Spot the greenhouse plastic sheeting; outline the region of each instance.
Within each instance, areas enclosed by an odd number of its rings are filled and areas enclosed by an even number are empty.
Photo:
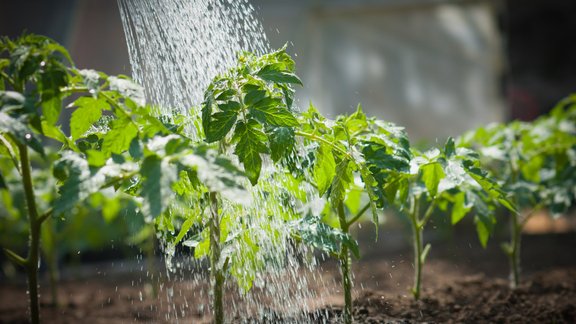
[[[464,4],[419,2],[415,1],[406,6],[391,5],[385,1],[356,1],[327,3],[293,1],[289,3],[266,1],[258,5],[267,33],[274,46],[279,47],[287,40],[293,40],[292,50],[297,56],[297,69],[306,86],[300,92],[298,105],[305,110],[311,100],[321,111],[331,116],[352,111],[361,102],[366,112],[406,126],[413,139],[443,140],[447,136],[454,136],[470,128],[493,121],[501,121],[505,114],[501,90],[502,60],[501,37],[496,26],[494,9],[489,3],[477,2]]]

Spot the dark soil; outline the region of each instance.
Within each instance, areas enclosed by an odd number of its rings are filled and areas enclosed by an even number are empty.
[[[565,234],[525,235],[523,239],[524,281],[517,290],[508,289],[506,260],[500,251],[496,240],[485,251],[473,240],[442,240],[434,243],[430,258],[424,270],[422,299],[413,301],[408,289],[412,282],[411,252],[407,247],[387,249],[387,240],[397,240],[392,233],[385,233],[378,244],[364,244],[363,259],[355,264],[354,319],[360,323],[576,323],[576,233]],[[89,278],[63,281],[60,286],[61,307],[56,308],[49,305],[49,289],[45,282],[42,287],[42,318],[44,323],[126,323],[135,322],[158,323],[205,323],[210,321],[210,310],[202,305],[207,304],[206,296],[198,293],[202,288],[185,281],[168,283],[160,287],[159,297],[154,298],[139,274],[110,275],[102,272]],[[309,323],[325,322],[338,323],[342,307],[342,297],[337,291],[340,279],[336,263],[328,262],[320,270],[324,282],[333,283],[324,293],[324,303],[317,312],[309,316]],[[0,323],[26,323],[27,314],[27,298],[23,284],[0,283]],[[241,314],[230,316],[232,322],[290,322],[290,317],[271,311],[265,318],[251,321]],[[166,301],[166,289],[177,291],[171,303]],[[229,292],[226,305],[235,297]]]

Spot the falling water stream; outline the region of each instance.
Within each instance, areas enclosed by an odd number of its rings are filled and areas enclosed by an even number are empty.
[[[197,109],[203,98],[203,92],[213,78],[236,64],[236,53],[243,50],[250,51],[260,55],[270,51],[269,45],[260,22],[255,17],[254,8],[245,0],[118,0],[129,52],[133,78],[144,87],[147,101],[159,108],[162,114],[183,114],[192,116],[199,113]],[[307,321],[305,316],[314,306],[310,301],[321,303],[322,297],[309,288],[308,278],[313,278],[317,287],[320,280],[313,270],[316,265],[315,259],[301,256],[310,253],[290,245],[289,234],[281,217],[269,217],[281,214],[280,205],[268,197],[275,196],[275,186],[280,187],[279,183],[269,184],[266,195],[261,184],[273,178],[281,183],[281,177],[270,161],[265,161],[260,185],[251,188],[252,203],[240,209],[236,206],[226,204],[222,206],[223,215],[230,215],[238,226],[241,221],[256,239],[259,247],[256,259],[266,265],[264,270],[257,273],[252,291],[244,295],[239,288],[235,298],[226,301],[228,317],[236,315],[241,317],[254,316],[262,318],[271,310],[280,311],[298,323]],[[167,250],[168,276],[172,282],[183,281],[184,277],[192,279],[192,292],[175,292],[173,286],[161,287],[165,296],[163,302],[171,303],[174,294],[193,294],[198,300],[207,300],[209,276],[202,262],[192,260],[192,256],[172,259],[173,250]],[[166,319],[171,321],[185,316],[187,306],[170,305]],[[241,258],[245,247],[236,246],[235,257]],[[194,129],[189,129],[190,137],[200,140]],[[233,280],[229,280],[228,287],[234,287]],[[274,237],[271,232],[277,233],[278,237]],[[302,275],[306,271],[308,276]]]

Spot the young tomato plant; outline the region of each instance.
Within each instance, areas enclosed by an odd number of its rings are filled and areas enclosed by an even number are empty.
[[[25,258],[10,250],[4,249],[10,260],[25,268],[28,278],[31,322],[39,323],[38,290],[38,271],[40,238],[42,226],[51,216],[64,217],[70,216],[79,204],[95,195],[106,195],[108,200],[127,199],[134,201],[147,219],[158,219],[167,209],[173,194],[173,185],[182,177],[197,179],[213,191],[236,197],[238,191],[243,191],[240,181],[245,177],[231,162],[204,145],[198,145],[184,135],[181,127],[174,126],[171,120],[154,116],[151,109],[145,106],[142,89],[124,77],[109,77],[93,70],[76,70],[66,50],[49,39],[40,36],[28,35],[14,41],[3,39],[0,45],[0,155],[2,162],[0,172],[0,187],[5,195],[18,191],[10,188],[14,183],[22,186],[26,203],[29,236],[28,253]],[[35,186],[33,167],[30,161],[30,150],[37,153],[52,172],[58,194],[40,205]],[[72,94],[80,95],[69,107],[74,110],[70,119],[70,135],[66,135],[58,124],[62,110],[62,101]],[[48,137],[59,143],[57,155],[47,154],[43,143]]]
[[[320,197],[325,197],[328,204],[325,210],[324,221],[335,224],[336,229],[328,230],[324,224],[314,226],[318,239],[299,228],[301,236],[308,237],[314,246],[322,248],[327,252],[336,253],[340,263],[345,304],[343,318],[345,323],[352,323],[352,295],[351,252],[359,258],[358,244],[349,236],[349,229],[363,216],[366,211],[371,210],[373,224],[378,225],[376,182],[366,160],[364,149],[371,145],[380,145],[383,150],[390,152],[391,160],[382,160],[378,166],[387,168],[391,171],[397,171],[398,166],[392,160],[407,160],[404,144],[407,140],[404,133],[400,131],[389,132],[394,126],[372,118],[367,118],[359,106],[356,112],[348,116],[340,116],[334,121],[324,118],[312,105],[309,110],[301,115],[301,129],[296,131],[296,135],[302,137],[307,148],[313,164],[308,172],[309,181],[313,183]],[[364,206],[360,207],[361,192],[368,198]],[[348,215],[354,210],[354,215]],[[310,221],[305,219],[304,224]],[[334,217],[335,221],[329,219]]]
[[[402,160],[394,159],[399,167],[391,172],[389,168],[382,166],[383,161],[389,161],[393,158],[385,151],[374,145],[367,147],[365,154],[368,165],[378,183],[377,192],[383,202],[391,202],[401,211],[405,213],[411,224],[414,253],[414,283],[412,292],[415,299],[419,299],[421,292],[422,270],[431,245],[424,245],[423,236],[425,227],[436,209],[447,211],[451,208],[451,221],[454,225],[474,208],[476,227],[481,243],[485,246],[494,224],[493,205],[498,202],[513,210],[512,205],[507,199],[504,193],[487,175],[480,167],[476,153],[468,149],[455,147],[453,139],[449,139],[442,151],[436,148],[423,153],[413,149],[407,152],[408,144],[406,144]]]
[[[202,105],[202,127],[206,143],[217,143],[221,152],[233,151],[240,161],[251,184],[255,186],[260,178],[263,164],[263,157],[268,155],[276,163],[292,154],[295,141],[294,128],[300,124],[291,109],[294,95],[293,84],[302,84],[294,72],[294,63],[284,48],[259,58],[249,53],[240,53],[238,66],[215,78],[205,92],[205,99]],[[224,322],[223,299],[223,289],[226,272],[230,270],[233,275],[250,272],[246,270],[238,271],[238,263],[242,263],[251,258],[252,253],[248,253],[242,258],[225,258],[222,254],[224,248],[221,243],[230,241],[225,231],[223,221],[229,221],[227,216],[221,213],[222,208],[218,192],[208,192],[209,210],[207,225],[207,232],[203,232],[204,238],[209,237],[206,253],[209,255],[212,286],[213,308],[215,323]],[[249,247],[254,246],[246,232],[234,234]],[[198,248],[199,241],[192,244],[197,248],[195,253],[198,257],[203,255]],[[251,281],[244,286],[249,289]]]
[[[481,153],[481,158],[504,189],[512,194],[512,198],[521,213],[510,213],[510,242],[501,245],[509,260],[510,270],[510,286],[515,289],[520,282],[520,270],[521,235],[524,225],[537,210],[547,209],[555,215],[559,215],[574,205],[576,190],[576,162],[576,130],[574,126],[576,122],[576,96],[573,95],[562,101],[550,114],[530,123],[517,121],[509,124],[496,124],[470,132],[462,136],[459,141],[464,145],[477,149]]]

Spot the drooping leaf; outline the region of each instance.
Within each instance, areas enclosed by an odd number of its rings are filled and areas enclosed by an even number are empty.
[[[232,110],[224,111],[218,112],[212,115],[211,120],[205,130],[206,142],[210,143],[218,141],[224,138],[230,131],[236,122],[237,116],[237,112]]]
[[[379,222],[376,204],[378,197],[374,189],[377,183],[370,171],[366,167],[365,165],[360,165],[359,170],[365,185],[365,190],[368,194],[371,212],[372,212],[372,220],[375,225],[377,230],[378,222]],[[376,230],[376,236],[379,232]]]
[[[14,138],[19,144],[28,146],[43,156],[45,155],[43,146],[32,130],[21,120],[24,118],[14,118],[5,113],[0,110],[0,132],[11,134]]]
[[[471,207],[467,205],[465,199],[465,194],[462,192],[460,192],[455,195],[452,209],[451,218],[451,222],[453,225],[456,224],[470,211]]]
[[[338,229],[333,228],[323,223],[319,217],[310,215],[305,217],[294,221],[290,225],[291,228],[295,237],[301,240],[307,245],[311,246],[319,250],[333,255],[337,255],[340,253],[342,245],[346,245],[356,258],[359,258],[359,252],[358,243],[349,235]]]
[[[153,154],[144,159],[140,172],[143,177],[142,186],[140,194],[144,199],[143,204],[143,212],[149,217],[156,218],[162,214],[169,204],[172,194],[171,186],[176,179],[176,168],[169,164],[168,160],[163,160]]]
[[[321,143],[316,153],[314,166],[313,171],[313,176],[320,196],[324,195],[330,186],[336,174],[336,165],[334,157],[331,149],[327,144]]]
[[[454,138],[450,137],[449,137],[446,144],[445,143],[444,154],[446,157],[447,158],[451,158],[455,153],[456,155],[455,143]]]
[[[250,120],[246,123],[242,121],[237,123],[234,135],[234,139],[238,141],[234,153],[238,156],[239,160],[243,163],[245,171],[251,183],[255,186],[258,181],[260,174],[262,164],[261,153],[267,153],[268,149],[265,143],[267,139],[266,135],[262,131],[258,122],[254,120]]]
[[[228,159],[222,156],[218,156],[215,151],[200,147],[194,154],[189,154],[179,160],[181,164],[195,171],[198,179],[204,185],[211,191],[220,193],[225,198],[231,201],[244,205],[248,205],[252,203],[252,197],[241,184],[245,178],[245,174],[241,171]]]
[[[330,201],[333,206],[337,206],[340,202],[344,200],[347,191],[353,181],[352,171],[350,161],[351,160],[345,159],[337,164],[335,171],[335,175],[332,181],[331,186],[330,197]]]
[[[270,145],[271,157],[274,162],[278,162],[280,160],[292,151],[294,147],[295,143],[295,134],[293,129],[288,127],[276,127],[268,135]]]
[[[64,181],[63,185],[59,189],[59,196],[53,201],[53,210],[55,215],[69,213],[77,204],[96,192],[98,192],[105,181],[105,177],[100,175],[92,174],[88,163],[80,154],[67,151],[63,153],[61,159],[57,161],[54,167],[54,172],[56,177]]]

